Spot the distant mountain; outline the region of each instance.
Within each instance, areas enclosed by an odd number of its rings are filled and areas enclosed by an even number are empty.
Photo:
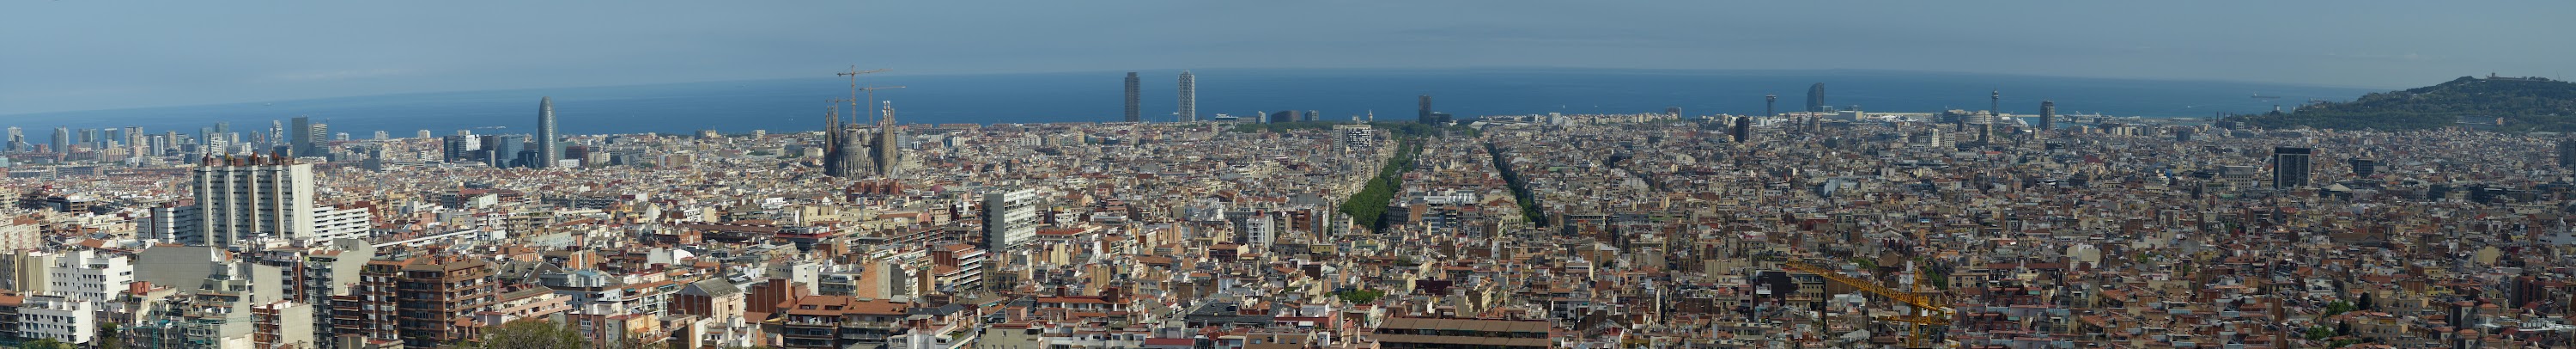
[[[2338,129],[2412,130],[2468,125],[2506,130],[2559,131],[2576,131],[2576,83],[2537,78],[2490,77],[2486,78],[2464,77],[2436,85],[2400,91],[2371,93],[2349,102],[2326,102],[2308,105],[2289,113],[2272,113],[2244,116],[2242,120],[2257,126],[2274,128],[2303,126]],[[2504,120],[2501,126],[2494,125],[2498,120]]]

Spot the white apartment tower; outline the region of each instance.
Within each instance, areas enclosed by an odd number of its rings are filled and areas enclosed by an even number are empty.
[[[293,242],[316,243],[339,238],[361,238],[366,231],[363,223],[353,226],[346,224],[354,214],[359,221],[364,221],[365,210],[337,210],[327,207],[316,207],[313,165],[296,163],[293,159],[276,156],[252,156],[244,157],[206,158],[202,166],[195,168],[191,190],[197,198],[196,226],[199,233],[194,237],[211,246],[240,246],[256,242],[277,243]],[[336,222],[324,227],[319,222]]]
[[[1031,189],[1020,189],[1002,192],[986,193],[981,214],[984,223],[986,250],[1007,252],[1007,248],[1024,244],[1035,237],[1038,218],[1036,207],[1038,195]]]

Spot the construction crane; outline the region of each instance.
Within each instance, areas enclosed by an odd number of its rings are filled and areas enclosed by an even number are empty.
[[[836,73],[836,76],[844,76],[850,79],[851,94],[847,100],[835,100],[836,102],[843,101],[851,102],[853,107],[853,112],[863,110],[864,106],[858,104],[859,99],[859,95],[861,91],[873,91],[874,87],[864,89],[859,86],[857,82],[858,76],[866,74],[878,73],[890,71],[889,69],[878,69],[862,71],[858,70],[852,65],[849,71]],[[873,104],[873,94],[870,92],[868,102]]]
[[[1793,261],[1783,261],[1780,265],[1789,270],[1817,275],[1833,282],[1845,284],[1870,293],[1879,295],[1913,307],[1912,314],[1875,317],[1878,321],[1900,322],[1912,324],[1909,337],[1905,341],[1908,348],[1931,348],[1923,344],[1926,338],[1925,327],[1950,325],[1955,310],[1937,303],[1935,298],[1927,295],[1921,290],[1920,270],[1912,275],[1910,291],[1901,291],[1878,285],[1870,281],[1846,276],[1832,270]]]

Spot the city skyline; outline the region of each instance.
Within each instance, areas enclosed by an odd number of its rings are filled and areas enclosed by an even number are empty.
[[[1021,3],[1021,10],[978,13],[1012,25],[942,33],[963,40],[841,33],[874,31],[982,9],[953,4],[827,4],[820,10],[796,5],[653,3],[604,10],[622,17],[686,14],[667,23],[568,20],[566,14],[603,10],[568,4],[526,4],[514,12],[428,4],[321,4],[280,8],[178,3],[137,14],[118,7],[58,2],[22,4],[0,14],[0,32],[57,33],[39,36],[0,36],[0,43],[32,48],[0,72],[16,78],[0,83],[0,114],[470,90],[647,84],[795,77],[812,67],[842,65],[854,58],[919,74],[1118,71],[1147,67],[1339,68],[1536,67],[1680,69],[1878,69],[2090,77],[2224,80],[2388,89],[2462,75],[2561,76],[2576,47],[2529,44],[2516,36],[2477,33],[2576,31],[2544,14],[2576,12],[2576,3],[2520,1],[2509,12],[2429,3],[2354,4],[2293,2],[2194,6],[2190,4],[2011,4],[1992,2],[1876,5],[1682,3],[1536,4],[1451,11],[1466,3],[1436,2],[1322,6],[1148,2],[1109,4]],[[1347,18],[1348,24],[1280,33],[1215,25],[1219,14],[1243,12],[1285,18]],[[1054,25],[1091,12],[1152,12],[1116,26]],[[1718,22],[1639,20],[1628,16],[1685,18],[1711,12],[1784,14]],[[1617,26],[1531,28],[1512,24],[1555,18],[1589,23],[1618,17]],[[1029,47],[1055,50],[1054,59],[1033,61],[978,56]],[[470,31],[427,30],[449,24],[422,18],[475,18],[491,25]],[[1828,15],[1843,26],[1807,26],[1793,14]],[[74,50],[82,42],[132,42],[116,51]],[[40,28],[81,28],[112,25],[129,30],[62,33]],[[2332,20],[2280,15],[2316,12],[2333,7]],[[2172,21],[2248,24],[2220,26],[2169,25]],[[1871,50],[1924,53],[1904,56],[1857,54]],[[1707,55],[1714,50],[1782,53]],[[677,32],[666,27],[728,28]],[[1388,15],[1420,21],[1371,21]],[[210,18],[253,19],[216,24]],[[1597,55],[1624,51],[1662,54]],[[1349,38],[1331,43],[1310,36]]]

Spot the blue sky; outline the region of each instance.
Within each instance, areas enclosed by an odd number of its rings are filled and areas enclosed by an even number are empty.
[[[417,92],[613,85],[825,76],[852,65],[913,75],[1200,68],[1345,68],[1549,67],[1699,69],[1876,69],[2099,77],[2242,81],[2393,89],[2430,84],[2465,75],[2559,76],[2576,68],[2574,2],[2541,0],[2452,2],[2400,1],[1797,1],[1793,2],[1432,0],[1426,1],[494,1],[99,2],[95,1],[19,1],[0,4],[0,114],[181,105]]]

